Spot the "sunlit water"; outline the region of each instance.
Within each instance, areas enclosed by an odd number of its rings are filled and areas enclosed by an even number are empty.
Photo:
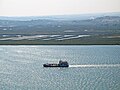
[[[98,46],[48,46],[50,45],[43,46],[39,46],[35,45],[37,46],[0,46],[0,90],[120,90],[120,46],[106,46],[102,45]],[[60,60],[65,60],[69,62],[70,66],[67,68],[44,68],[41,64],[48,63],[56,63]]]

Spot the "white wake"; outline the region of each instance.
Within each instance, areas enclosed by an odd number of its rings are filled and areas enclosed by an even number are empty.
[[[89,65],[69,65],[69,67],[120,67],[120,64],[101,64],[99,65],[91,64]]]

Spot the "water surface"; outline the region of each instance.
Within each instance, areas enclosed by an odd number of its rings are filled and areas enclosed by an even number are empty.
[[[0,46],[0,90],[120,90],[120,46],[114,46],[116,45],[110,46],[111,45],[106,46],[102,45],[96,46],[63,46],[51,46],[47,45],[43,46],[41,45],[35,46]],[[45,68],[41,65],[44,63],[48,63],[48,62],[52,63],[56,63],[60,60],[67,60],[71,66],[67,68]]]

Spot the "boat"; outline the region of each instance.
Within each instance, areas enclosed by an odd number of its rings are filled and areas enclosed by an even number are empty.
[[[67,61],[62,61],[60,60],[58,64],[54,63],[48,64],[50,63],[44,64],[43,63],[43,67],[69,67],[69,65]]]

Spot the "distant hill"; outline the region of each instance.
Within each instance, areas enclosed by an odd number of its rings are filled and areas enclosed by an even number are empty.
[[[66,15],[54,16],[28,17],[0,17],[0,45],[120,45],[120,13],[104,13],[100,14],[93,14],[73,15]]]
[[[35,20],[20,21],[18,20],[0,20],[0,34],[105,34],[120,33],[120,16],[101,16],[103,17],[98,17],[94,18],[94,17],[87,19],[83,20],[77,19],[68,19],[70,20],[64,19],[57,19],[49,18],[51,19],[45,18],[47,19],[43,18]]]

